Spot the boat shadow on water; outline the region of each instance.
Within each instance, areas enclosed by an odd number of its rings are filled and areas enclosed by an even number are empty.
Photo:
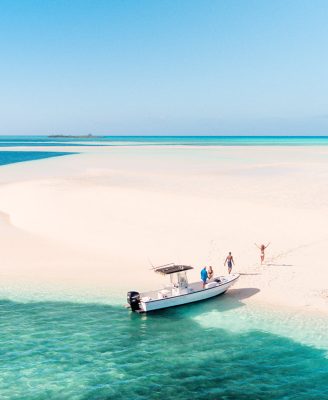
[[[261,290],[257,288],[239,288],[237,289],[230,289],[227,292],[215,297],[197,302],[149,312],[145,314],[141,314],[142,318],[175,318],[196,317],[198,315],[214,311],[222,312],[232,310],[247,305],[242,301],[257,294]],[[130,313],[137,316],[140,318],[140,315],[136,315],[135,313]]]

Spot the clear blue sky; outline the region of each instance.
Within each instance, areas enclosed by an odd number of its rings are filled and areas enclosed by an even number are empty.
[[[328,0],[273,0],[180,1],[176,0],[39,0],[0,0],[0,134],[94,133],[99,134],[328,134]]]

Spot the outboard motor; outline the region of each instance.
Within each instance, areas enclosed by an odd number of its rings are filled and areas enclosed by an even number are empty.
[[[127,301],[130,306],[132,311],[135,311],[140,309],[140,296],[139,292],[133,291],[129,291],[127,294]]]

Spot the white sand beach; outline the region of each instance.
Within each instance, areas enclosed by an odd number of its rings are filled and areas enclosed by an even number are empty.
[[[196,267],[190,275],[190,280],[198,280],[202,265],[212,265],[216,274],[225,274],[224,259],[230,250],[235,259],[234,271],[242,274],[235,288],[251,289],[252,296],[244,298],[243,302],[256,302],[279,307],[289,307],[316,312],[328,312],[328,271],[325,251],[328,245],[328,163],[328,147],[196,147],[142,146],[137,147],[75,147],[68,150],[82,152],[72,155],[7,165],[0,168],[0,293],[1,297],[20,295],[29,298],[66,293],[66,297],[80,292],[94,299],[99,298],[124,304],[126,291],[130,289],[148,289],[164,284],[163,279],[150,271],[151,263],[157,265],[176,261]],[[271,243],[267,250],[265,265],[260,265],[259,251],[253,243]],[[238,295],[240,291],[232,289],[230,295]]]

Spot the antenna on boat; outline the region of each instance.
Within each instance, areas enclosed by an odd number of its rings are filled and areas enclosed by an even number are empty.
[[[149,257],[147,257],[148,261],[151,266],[151,269],[154,269],[155,268],[151,261]]]

